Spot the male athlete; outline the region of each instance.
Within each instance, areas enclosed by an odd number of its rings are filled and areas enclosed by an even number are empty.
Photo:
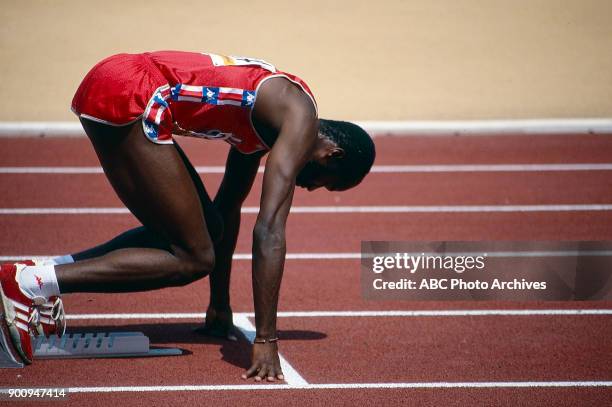
[[[121,200],[143,225],[97,247],[40,265],[31,261],[1,266],[0,283],[4,317],[1,322],[19,356],[27,365],[33,361],[30,335],[63,334],[65,327],[61,294],[77,292],[129,292],[184,285],[209,275],[211,291],[206,320],[202,332],[227,336],[233,327],[229,295],[231,261],[238,235],[241,207],[253,184],[262,156],[267,153],[259,212],[253,232],[252,275],[256,328],[251,367],[241,377],[272,381],[283,378],[278,356],[276,323],[277,307],[286,249],[285,227],[296,185],[311,190],[321,187],[334,191],[346,190],[359,184],[371,168],[375,155],[373,142],[365,131],[352,123],[318,119],[316,103],[310,90],[302,80],[261,60],[204,53],[165,51],[139,54],[119,54],[101,61],[86,76],[75,94],[72,105],[93,145],[107,178]],[[230,145],[223,182],[212,202],[197,173],[173,138],[172,134],[227,141]]]

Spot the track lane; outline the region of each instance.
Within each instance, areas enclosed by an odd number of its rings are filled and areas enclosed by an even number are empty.
[[[331,192],[323,189],[310,192],[297,187],[293,205],[313,206],[340,205],[471,205],[494,204],[566,204],[597,203],[606,204],[612,202],[612,171],[579,171],[559,173],[549,172],[474,173],[429,173],[423,174],[371,173],[358,188],[343,192]],[[123,207],[103,174],[0,174],[0,207],[8,208],[15,207]],[[253,188],[246,201],[244,206],[259,206],[262,174],[258,174]],[[203,174],[202,178],[210,195],[214,196],[222,178],[222,174]]]
[[[609,163],[612,155],[612,137],[605,135],[504,135],[486,136],[442,136],[378,137],[374,139],[377,149],[377,164],[424,164],[497,163],[573,163],[592,162]],[[0,151],[0,166],[85,166],[98,165],[98,161],[88,139],[84,137],[74,138],[1,138],[0,143],[3,147]],[[194,165],[223,165],[228,147],[226,143],[178,137],[178,142],[183,146]]]
[[[609,380],[612,353],[603,351],[608,345],[608,339],[612,333],[612,317],[538,317],[526,319],[508,316],[495,318],[474,317],[464,318],[384,318],[297,318],[283,321],[283,326],[291,332],[310,332],[303,340],[298,333],[281,342],[290,362],[308,382],[334,383],[339,382],[368,382],[473,381],[526,381]],[[314,332],[325,334],[325,340],[319,342],[307,339],[315,336]]]
[[[612,211],[576,212],[477,213],[364,213],[322,214],[293,214],[289,217],[287,229],[287,252],[358,252],[361,240],[593,240],[612,240]],[[0,216],[0,230],[11,231],[0,236],[0,252],[3,256],[14,255],[52,255],[81,250],[108,240],[120,233],[139,224],[135,218],[128,214],[114,215],[34,215]],[[244,214],[236,253],[247,253],[251,252],[251,235],[256,215]]]
[[[612,301],[536,302],[502,301],[421,301],[393,300],[376,301],[363,299],[361,288],[360,264],[359,260],[348,260],[332,261],[324,260],[310,261],[287,260],[282,285],[279,304],[279,311],[364,310],[434,310],[463,309],[565,309],[612,308]],[[71,314],[152,313],[203,313],[208,304],[209,294],[208,280],[204,279],[185,287],[167,288],[160,291],[155,291],[125,294],[106,294],[84,293],[65,295],[64,300],[67,312]],[[233,312],[253,312],[253,306],[250,261],[235,261],[233,267],[231,293]]]

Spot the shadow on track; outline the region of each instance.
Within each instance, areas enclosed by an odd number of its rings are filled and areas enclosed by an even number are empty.
[[[246,369],[250,366],[250,347],[242,334],[237,342],[195,333],[194,329],[200,326],[200,324],[191,322],[169,323],[163,322],[145,324],[141,323],[118,325],[97,325],[71,326],[66,333],[87,332],[141,332],[148,336],[152,348],[160,347],[169,344],[179,347],[183,344],[195,344],[216,345],[220,346],[220,352],[222,356],[222,360],[235,366]],[[278,330],[279,340],[321,340],[328,336],[322,332],[303,330]],[[183,356],[192,354],[192,350],[181,348]]]

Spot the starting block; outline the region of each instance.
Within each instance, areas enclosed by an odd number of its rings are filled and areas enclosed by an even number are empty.
[[[42,337],[32,337],[32,343],[34,350],[34,359],[98,358],[139,357],[166,356],[181,355],[183,350],[175,348],[150,348],[149,338],[140,332],[111,332],[107,333],[78,333],[66,334],[62,337],[52,336],[48,338]],[[3,332],[0,341],[0,368],[24,367],[20,360],[14,353],[12,345]]]

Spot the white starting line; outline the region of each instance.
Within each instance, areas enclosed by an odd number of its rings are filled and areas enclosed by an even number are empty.
[[[573,164],[465,164],[443,165],[376,165],[371,168],[371,173],[445,173],[468,172],[548,172],[571,171],[607,171],[612,170],[612,163],[575,163]],[[25,166],[21,167],[0,167],[0,174],[103,174],[102,168],[97,166]],[[224,174],[225,166],[195,166],[196,171],[201,174]],[[263,173],[265,168],[260,165],[258,172]]]
[[[524,381],[520,382],[503,381],[499,382],[416,382],[382,383],[324,383],[316,384],[312,383],[302,384],[267,384],[263,383],[257,384],[233,385],[185,385],[163,386],[125,386],[103,387],[71,387],[65,389],[69,393],[116,393],[179,392],[233,391],[280,390],[322,390],[345,389],[426,389],[479,388],[483,389],[490,388],[570,388],[593,387],[612,387],[612,381]],[[0,393],[8,393],[8,389],[0,389]]]
[[[124,386],[102,387],[69,387],[65,389],[68,393],[144,393],[167,392],[196,392],[219,391],[246,391],[269,390],[323,390],[346,389],[364,390],[369,389],[451,389],[455,388],[464,389],[477,388],[481,389],[494,388],[574,388],[595,387],[612,387],[612,381],[514,381],[502,381],[498,382],[423,382],[367,383],[322,383],[316,384],[312,383],[298,384],[270,384],[262,383],[238,385],[184,385],[162,386]],[[2,388],[0,393],[8,393],[8,388]]]
[[[333,213],[337,214],[370,213],[478,213],[513,213],[536,212],[563,212],[586,211],[612,211],[612,204],[576,204],[552,205],[463,205],[441,206],[432,205],[426,206],[297,206],[291,208],[291,213],[298,214],[326,214]],[[58,208],[0,208],[0,215],[118,215],[131,214],[127,208],[115,207],[60,207]],[[241,213],[246,214],[256,214],[260,211],[258,207],[243,207]]]

